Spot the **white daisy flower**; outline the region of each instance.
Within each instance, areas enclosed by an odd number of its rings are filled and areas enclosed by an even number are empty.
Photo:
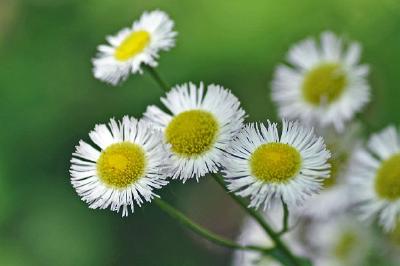
[[[144,117],[158,126],[163,130],[165,142],[169,144],[170,153],[172,154],[172,179],[180,178],[184,183],[187,179],[194,178],[198,179],[208,173],[212,173],[217,172],[224,152],[227,147],[236,134],[242,128],[245,113],[240,107],[240,102],[230,91],[218,85],[208,85],[207,90],[205,92],[202,82],[198,88],[194,84],[188,83],[174,88],[169,92],[161,100],[165,107],[169,110],[171,114],[165,112],[155,106],[149,106],[145,112]]]
[[[375,243],[373,233],[366,227],[354,222],[354,216],[341,216],[323,222],[315,221],[310,222],[306,231],[306,241],[310,247],[308,256],[312,259],[314,266],[355,266],[364,265],[367,261],[367,255],[376,250],[372,248]]]
[[[353,186],[352,189],[357,202],[361,204],[360,208],[361,216],[364,219],[379,217],[379,223],[383,226],[386,231],[391,231],[395,226],[398,218],[400,220],[400,137],[394,126],[389,127],[372,136],[368,142],[367,149],[360,147],[355,153],[350,167],[349,174]]]
[[[130,73],[134,74],[138,72],[142,73],[141,65],[144,64],[155,68],[158,64],[157,60],[159,51],[167,51],[175,45],[175,37],[177,33],[173,31],[174,23],[166,13],[158,10],[150,12],[144,12],[139,20],[134,22],[132,27],[123,29],[114,36],[107,36],[107,40],[109,44],[98,46],[98,53],[97,57],[93,59],[93,72],[95,77],[105,82],[115,85],[124,80],[128,77]]]
[[[227,182],[229,190],[242,197],[250,197],[250,207],[258,207],[263,204],[265,209],[277,199],[281,199],[289,205],[299,205],[308,197],[321,189],[323,179],[328,178],[330,173],[330,166],[327,162],[331,155],[326,149],[322,137],[316,137],[312,129],[301,127],[298,122],[288,122],[283,120],[281,133],[278,133],[277,123],[259,124],[247,124],[233,142],[227,152],[223,164],[224,168],[223,172]]]
[[[342,46],[342,40],[329,31],[321,34],[321,44],[319,48],[314,39],[309,38],[293,46],[288,53],[288,61],[292,66],[281,65],[277,68],[272,85],[272,97],[279,107],[279,112],[282,117],[293,119],[299,119],[305,123],[322,127],[333,125],[340,132],[344,127],[345,122],[350,120],[369,100],[369,86],[366,79],[369,71],[368,66],[359,64],[361,49],[360,44],[351,42],[346,52]]]
[[[125,116],[119,124],[112,118],[108,125],[102,124],[96,125],[95,129],[89,133],[91,140],[98,146],[100,150],[81,140],[72,158],[70,171],[72,184],[80,197],[94,209],[98,208],[105,209],[109,207],[113,211],[119,211],[122,206],[122,216],[128,216],[128,205],[134,212],[134,201],[139,207],[145,201],[150,202],[154,197],[158,197],[152,189],[159,189],[167,184],[167,175],[168,155],[162,140],[162,133],[154,128],[150,123]]]
[[[351,199],[351,195],[348,184],[347,175],[346,175],[350,159],[355,148],[358,142],[358,137],[360,132],[360,128],[358,124],[351,124],[344,134],[339,134],[333,131],[324,132],[320,135],[324,136],[325,141],[331,153],[331,158],[327,161],[331,166],[331,171],[330,178],[323,180],[323,188],[319,194],[315,194],[305,201],[303,205],[293,210],[298,214],[296,215],[312,218],[324,220],[336,215],[346,212],[352,203]]]
[[[237,243],[238,243],[244,246],[249,245],[254,245],[269,248],[273,248],[274,244],[257,222],[250,218],[246,218],[241,229],[240,234],[237,239]],[[271,257],[263,255],[259,252],[238,250],[233,253],[232,266],[282,266],[282,264]],[[296,226],[294,229],[282,235],[282,239],[295,254],[297,256],[305,256],[308,252],[305,247],[300,238],[300,227]],[[282,220],[283,212],[281,207],[276,206],[268,211],[268,213],[263,214],[266,219],[275,231],[280,231],[282,228]],[[290,226],[294,226],[291,217],[289,217]]]

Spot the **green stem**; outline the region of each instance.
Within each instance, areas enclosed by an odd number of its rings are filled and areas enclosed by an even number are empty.
[[[151,67],[147,65],[144,65],[143,67],[151,76],[164,92],[168,92],[170,89],[170,87],[168,85],[161,77],[155,69],[156,68]]]
[[[301,266],[302,264],[299,259],[295,257],[285,244],[281,241],[279,234],[274,231],[264,219],[255,209],[249,208],[247,203],[241,198],[230,192],[225,185],[223,179],[217,174],[212,174],[212,176],[217,183],[223,188],[232,199],[242,207],[242,209],[246,211],[249,215],[253,217],[269,236],[275,244],[275,247],[280,254],[279,260],[286,265],[295,266]]]
[[[281,232],[278,233],[278,235],[282,235],[289,231],[289,212],[287,204],[284,201],[282,197],[281,199],[283,211],[283,218],[282,222],[283,226]]]
[[[244,246],[241,245],[224,238],[206,229],[199,225],[194,222],[181,212],[166,202],[158,198],[154,199],[154,201],[160,208],[162,210],[188,228],[206,239],[218,245],[232,249],[247,250],[257,251],[265,254],[274,253],[273,249],[269,249],[257,246],[250,245]]]
[[[155,199],[155,203],[164,211],[172,217],[176,219],[193,231],[214,243],[228,248],[246,250],[258,251],[271,256],[282,262],[284,265],[291,266],[302,266],[300,262],[291,252],[281,240],[279,234],[274,231],[265,221],[263,217],[256,211],[254,209],[248,208],[247,204],[243,199],[238,197],[234,194],[227,190],[223,181],[218,174],[212,174],[214,178],[229,195],[250,215],[256,220],[273,241],[275,243],[275,247],[271,249],[268,249],[256,246],[242,246],[236,243],[221,237],[211,232],[192,221],[182,213],[167,203],[159,199]],[[164,92],[168,92],[170,88],[167,83],[163,80],[155,69],[144,64],[144,67]]]

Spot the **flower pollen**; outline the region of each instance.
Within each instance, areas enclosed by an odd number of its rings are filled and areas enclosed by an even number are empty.
[[[147,45],[149,44],[150,40],[150,34],[146,31],[137,31],[133,32],[125,38],[122,42],[115,50],[114,56],[117,60],[121,61],[125,61],[133,57],[144,50]]]
[[[106,148],[101,154],[97,162],[97,171],[100,178],[105,184],[111,187],[122,189],[139,180],[144,175],[146,166],[146,157],[143,148],[136,144],[128,142],[119,143],[113,144]]]
[[[340,237],[334,249],[334,253],[336,257],[342,260],[346,260],[352,252],[353,249],[357,244],[358,243],[356,234],[353,232],[347,231],[349,232],[344,232]]]
[[[262,181],[270,183],[287,183],[298,173],[301,167],[301,157],[299,152],[293,147],[287,144],[281,143],[266,143],[268,144],[263,144],[256,149],[251,156],[249,162],[252,175]]]
[[[331,103],[338,99],[342,94],[346,86],[347,82],[347,78],[339,64],[333,63],[326,63],[318,66],[308,72],[305,77],[302,88],[304,98],[308,102],[314,105],[319,105],[322,103]]]
[[[375,180],[375,191],[381,198],[392,201],[400,199],[400,154],[395,154],[383,162],[377,172]]]
[[[180,113],[172,119],[166,129],[165,134],[167,142],[171,144],[173,152],[184,157],[198,156],[210,150],[216,139],[219,129],[219,125],[217,120],[210,112],[202,110],[191,110]]]

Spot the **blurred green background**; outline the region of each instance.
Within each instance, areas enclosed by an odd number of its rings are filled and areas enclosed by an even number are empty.
[[[188,81],[221,84],[231,89],[242,101],[252,120],[276,119],[276,109],[270,100],[269,86],[275,65],[282,62],[289,45],[309,35],[318,35],[322,30],[330,29],[349,39],[359,40],[364,46],[363,61],[371,65],[370,81],[373,88],[373,102],[367,110],[369,122],[373,128],[380,129],[389,123],[400,124],[399,108],[400,90],[400,2],[396,0],[343,0],[331,1],[309,0],[302,1],[230,0],[185,1],[151,0],[142,1],[126,0],[113,1],[85,0],[0,0],[0,113],[2,125],[0,147],[0,265],[98,265],[181,266],[230,265],[230,252],[203,241],[180,227],[150,203],[125,219],[110,211],[89,210],[76,194],[69,182],[69,161],[75,146],[80,139],[88,139],[88,133],[96,123],[106,122],[110,117],[121,117],[126,114],[140,117],[148,104],[158,103],[162,92],[148,75],[132,77],[121,86],[114,88],[95,80],[91,73],[91,59],[95,54],[97,45],[103,43],[105,35],[114,33],[138,18],[143,11],[159,8],[168,12],[175,21],[178,33],[177,48],[161,55],[159,71],[171,85]],[[174,182],[161,192],[164,197],[199,222],[228,237],[235,237],[241,221],[242,214],[212,181],[205,178],[198,184]]]

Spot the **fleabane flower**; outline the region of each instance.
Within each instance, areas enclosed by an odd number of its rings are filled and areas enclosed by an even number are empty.
[[[304,236],[309,246],[309,253],[305,255],[310,258],[315,266],[353,266],[366,265],[369,259],[367,255],[378,251],[382,252],[373,234],[372,230],[366,226],[354,222],[355,218],[350,215],[340,215],[335,217],[335,219],[330,219],[323,221],[308,221],[308,226]]]
[[[379,217],[379,222],[387,232],[395,228],[397,220],[400,219],[400,137],[395,127],[390,126],[378,133],[373,135],[368,142],[367,148],[359,147],[355,153],[350,166],[349,175],[351,179],[352,187],[356,201],[360,204],[360,209],[361,217],[365,219]]]
[[[321,34],[321,46],[317,44],[314,39],[308,38],[293,46],[288,53],[288,61],[290,65],[281,65],[277,67],[272,85],[272,98],[278,104],[279,114],[283,117],[291,119],[298,119],[305,123],[323,127],[332,125],[339,131],[343,130],[345,123],[351,119],[369,100],[370,89],[366,79],[369,71],[368,66],[359,64],[361,47],[358,43],[353,42],[349,44],[347,50],[343,49],[342,40],[329,31]]]
[[[206,91],[202,83],[198,87],[191,83],[174,87],[168,94],[160,99],[169,112],[165,112],[156,106],[149,106],[144,114],[144,118],[152,122],[163,130],[164,134],[164,140],[168,144],[169,150],[172,155],[172,170],[171,175],[173,179],[181,179],[184,183],[187,179],[194,178],[198,179],[208,173],[218,172],[217,171],[224,153],[229,144],[236,134],[242,128],[245,112],[241,109],[239,100],[228,90],[218,85],[208,85]]]
[[[281,199],[289,205],[299,205],[309,196],[318,192],[321,188],[323,180],[329,177],[330,171],[330,166],[327,162],[331,154],[326,150],[323,138],[315,136],[313,130],[300,126],[298,122],[290,122],[283,120],[281,133],[275,123],[260,124],[254,123],[246,125],[228,149],[223,164],[223,171],[229,190],[242,197],[250,197],[250,207],[258,208],[262,204],[266,209],[273,203]]]
[[[132,27],[122,29],[114,36],[107,36],[108,45],[98,45],[98,54],[93,60],[93,73],[96,78],[108,83],[115,85],[128,78],[129,74],[142,73],[141,65],[144,64],[155,68],[158,64],[157,60],[159,56],[159,51],[167,51],[175,45],[175,37],[177,33],[173,31],[174,23],[166,13],[158,10],[150,12],[144,12],[139,20],[134,22]]]
[[[150,123],[125,116],[119,123],[112,118],[108,124],[96,125],[95,129],[89,133],[90,139],[99,147],[97,148],[81,140],[72,156],[70,172],[72,185],[84,202],[88,203],[90,208],[110,209],[119,212],[122,206],[122,216],[127,216],[129,212],[128,206],[133,213],[135,203],[140,207],[144,201],[150,202],[156,195],[152,190],[159,189],[167,184],[168,162],[169,157],[162,140],[162,133],[153,127]]]

